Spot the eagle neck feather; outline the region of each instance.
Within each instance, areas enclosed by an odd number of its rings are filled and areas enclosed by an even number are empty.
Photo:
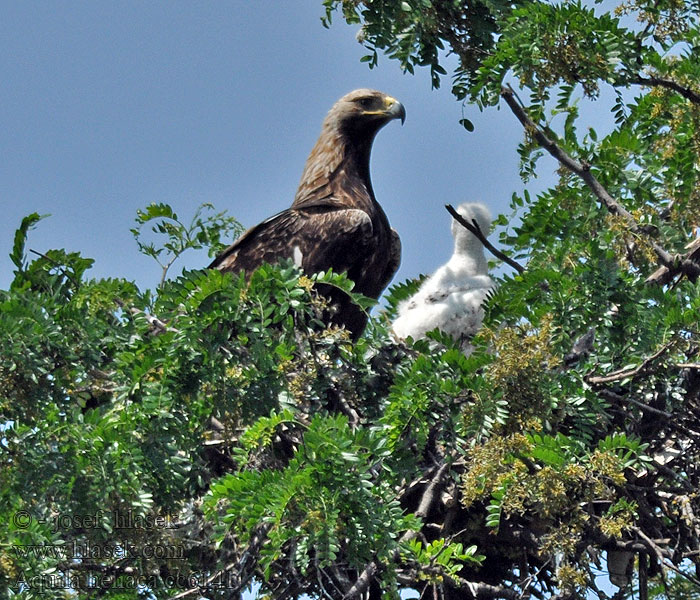
[[[300,208],[321,202],[327,204],[360,209],[370,212],[377,210],[378,206],[375,199],[370,178],[369,166],[371,149],[374,136],[353,136],[352,141],[348,139],[348,135],[336,127],[325,127],[307,160],[292,208]]]

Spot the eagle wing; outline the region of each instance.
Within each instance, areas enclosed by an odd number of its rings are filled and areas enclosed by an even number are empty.
[[[390,230],[390,240],[388,260],[380,281],[380,285],[382,290],[388,285],[394,276],[400,265],[401,259],[401,251],[402,247],[399,235],[392,227]]]
[[[265,262],[275,263],[284,258],[292,259],[309,274],[332,269],[337,272],[347,271],[364,253],[372,250],[368,245],[372,237],[373,227],[368,213],[358,209],[343,209],[323,204],[287,209],[267,219],[249,230],[215,259],[208,267],[237,272],[243,270],[249,273]]]

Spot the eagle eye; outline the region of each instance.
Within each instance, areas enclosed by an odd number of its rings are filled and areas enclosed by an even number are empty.
[[[358,100],[359,104],[364,108],[367,109],[371,107],[373,103],[373,98],[371,97],[363,97]]]

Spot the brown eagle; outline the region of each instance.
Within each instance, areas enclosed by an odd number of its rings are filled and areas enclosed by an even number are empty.
[[[283,258],[293,259],[308,275],[327,270],[346,274],[355,284],[353,291],[377,299],[397,270],[400,260],[400,242],[398,234],[390,227],[386,216],[375,198],[370,179],[369,163],[373,140],[380,128],[393,119],[405,120],[405,108],[396,99],[375,90],[361,89],[349,93],[336,102],[324,120],[319,138],[308,157],[292,207],[265,220],[247,231],[211,263],[210,267],[233,272],[243,271],[250,273],[263,263],[274,263]],[[365,313],[352,303],[344,292],[328,286],[318,286],[333,308],[327,321],[346,327],[355,340],[363,332],[367,320]]]

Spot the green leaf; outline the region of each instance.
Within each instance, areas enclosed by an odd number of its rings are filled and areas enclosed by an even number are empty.
[[[474,125],[469,119],[463,118],[459,120],[459,122],[467,131],[472,132],[474,131]]]
[[[37,213],[32,213],[23,218],[19,228],[15,231],[13,248],[10,257],[13,263],[20,272],[24,269],[24,264],[25,254],[24,252],[28,231],[34,228],[39,221],[50,215],[40,215]]]

